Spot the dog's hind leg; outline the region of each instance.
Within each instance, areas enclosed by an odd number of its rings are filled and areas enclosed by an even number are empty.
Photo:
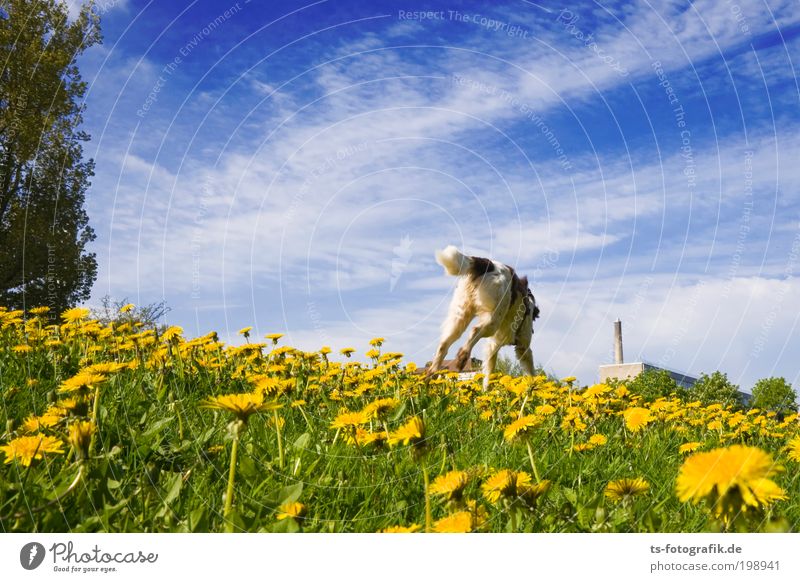
[[[516,355],[525,373],[531,376],[534,376],[534,366],[532,352],[529,346],[520,346],[518,345],[514,347]]]
[[[476,343],[482,338],[494,334],[500,319],[493,314],[484,314],[479,317],[478,322],[471,330],[466,343],[459,351],[455,360],[455,364],[458,369],[463,369],[466,364],[469,360],[471,353]]]
[[[487,344],[486,348],[485,359],[483,365],[483,389],[488,391],[490,376],[494,370],[496,365],[498,353],[501,345],[493,339],[490,339]]]
[[[443,360],[452,344],[463,334],[473,317],[473,313],[457,310],[452,310],[443,327],[441,339],[435,356],[428,370],[429,375],[440,369]]]

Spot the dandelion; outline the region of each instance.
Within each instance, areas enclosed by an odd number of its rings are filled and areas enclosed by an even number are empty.
[[[365,355],[369,358],[372,359],[376,359],[380,356],[380,352],[376,349],[372,349],[372,350],[367,351]]]
[[[340,350],[340,353],[348,358],[356,351],[355,348],[349,347],[347,347]]]
[[[444,496],[448,501],[460,499],[464,489],[468,482],[468,475],[465,471],[455,470],[439,476],[434,480],[429,489],[431,494]]]
[[[39,307],[31,308],[30,313],[34,315],[41,315],[49,312],[50,308],[47,306],[41,306]]]
[[[387,527],[380,532],[382,533],[414,533],[420,530],[421,526],[417,524],[412,524],[408,526],[399,526],[401,525]]]
[[[277,516],[277,520],[292,519],[299,522],[304,518],[307,512],[307,508],[303,503],[297,502],[291,502],[283,504],[279,508],[279,512]]]
[[[388,440],[389,444],[393,446],[397,444],[420,446],[424,443],[425,433],[425,423],[417,416],[413,417],[391,434]]]
[[[542,419],[534,415],[527,415],[516,420],[506,427],[504,431],[504,437],[507,442],[510,442],[519,438],[530,436],[532,429],[538,426],[542,421]]]
[[[548,404],[543,404],[545,405],[540,405],[535,408],[535,414],[539,416],[547,416],[552,414],[556,412],[556,408]]]
[[[75,307],[67,310],[63,312],[61,316],[64,321],[68,323],[76,323],[81,321],[85,319],[89,316],[90,310],[86,308],[81,308]]]
[[[635,478],[625,478],[609,482],[605,489],[605,496],[610,500],[616,502],[627,501],[638,495],[643,494],[649,490],[649,483],[641,477]]]
[[[588,441],[591,444],[595,446],[601,446],[607,444],[607,436],[600,434],[595,434],[590,437]]]
[[[26,344],[22,344],[13,347],[12,350],[14,353],[21,354],[29,353],[34,350],[33,349],[30,345]]]
[[[512,498],[516,496],[517,488],[523,488],[529,485],[531,480],[530,475],[524,472],[517,472],[505,469],[496,472],[485,481],[481,487],[484,497],[493,504],[498,502],[502,498]]]
[[[638,432],[648,424],[652,420],[651,411],[648,409],[640,407],[633,407],[622,412],[624,418],[626,427],[633,432]]]
[[[273,345],[277,345],[279,339],[282,338],[284,334],[280,333],[273,333],[265,335],[265,338],[271,340],[273,343]]]
[[[379,347],[384,343],[385,339],[381,337],[372,338],[369,342],[370,345],[374,347]]]
[[[10,441],[5,445],[0,446],[0,450],[6,455],[5,463],[8,464],[15,460],[19,460],[22,465],[26,467],[30,466],[34,459],[42,459],[45,454],[63,454],[63,443],[58,438],[50,436],[39,435],[22,436]]]
[[[473,531],[474,522],[472,513],[469,511],[461,511],[436,521],[433,527],[433,531],[437,533],[468,533]]]
[[[183,332],[183,329],[179,326],[169,326],[161,335],[162,340],[165,342],[169,342],[175,339],[179,339]]]
[[[681,468],[676,483],[676,488],[679,499],[683,502],[692,501],[695,505],[704,500],[711,506],[713,514],[728,524],[741,512],[766,506],[776,501],[786,499],[786,493],[770,477],[783,469],[774,463],[770,455],[759,448],[740,445],[734,445],[726,448],[718,448],[708,452],[697,453],[686,459]]]
[[[330,425],[332,429],[342,429],[354,431],[357,426],[365,424],[369,422],[369,416],[362,411],[350,412],[352,411],[346,411],[339,414]]]
[[[67,441],[71,446],[76,455],[76,459],[80,461],[89,457],[90,446],[92,438],[97,429],[96,425],[91,421],[79,421],[72,423],[69,427],[69,432]]]
[[[247,340],[250,336],[250,331],[251,333],[253,327],[250,326],[243,328],[238,331],[238,334],[243,336]]]
[[[525,480],[521,483],[518,477],[517,490],[517,496],[529,507],[533,507],[539,499],[549,491],[551,487],[551,480],[543,480],[534,484],[524,482]]]
[[[276,410],[282,406],[276,402],[265,402],[262,395],[253,393],[242,393],[238,394],[230,394],[215,396],[206,400],[201,403],[201,407],[209,409],[224,410],[230,412],[240,421],[246,422],[251,415],[256,413],[273,410]]]
[[[680,445],[679,449],[679,453],[683,454],[684,453],[693,452],[703,444],[700,442],[688,442]]]
[[[800,436],[794,438],[787,443],[788,456],[791,461],[800,462]]]
[[[58,391],[64,393],[78,391],[87,391],[98,387],[107,380],[106,375],[89,372],[80,372],[62,383]]]
[[[383,398],[372,402],[365,406],[361,413],[365,414],[368,418],[381,418],[393,410],[400,402],[394,398]]]
[[[131,311],[135,308],[135,304],[129,303],[119,308],[119,313],[127,313]]]
[[[570,384],[570,385],[576,381],[576,377],[572,376],[568,376],[570,377],[566,377],[561,380],[563,383]]]

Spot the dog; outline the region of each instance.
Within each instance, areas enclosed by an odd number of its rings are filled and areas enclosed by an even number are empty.
[[[444,267],[446,274],[459,277],[455,292],[450,305],[447,317],[442,326],[442,335],[437,351],[428,370],[428,377],[439,370],[450,346],[460,337],[476,316],[477,322],[470,332],[466,343],[459,351],[455,360],[455,368],[462,370],[470,358],[472,350],[478,341],[485,337],[489,338],[483,364],[483,390],[488,389],[490,376],[495,367],[499,349],[505,345],[514,345],[517,358],[526,374],[533,375],[534,368],[531,344],[533,333],[533,321],[537,319],[540,312],[526,277],[520,278],[512,267],[486,258],[463,255],[455,246],[451,245],[435,253],[436,261]]]

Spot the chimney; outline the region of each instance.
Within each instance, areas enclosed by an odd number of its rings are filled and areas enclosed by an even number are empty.
[[[622,323],[618,318],[614,323],[614,364],[623,364],[624,360],[623,358],[622,335]]]

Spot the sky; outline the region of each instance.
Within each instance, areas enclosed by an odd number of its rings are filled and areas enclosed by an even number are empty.
[[[598,365],[612,362],[613,320],[622,319],[625,361],[645,361],[695,375],[720,370],[747,391],[759,377],[780,376],[800,384],[800,196],[800,12],[795,1],[717,0],[646,2],[373,2],[325,0],[317,1],[99,1],[104,42],[86,51],[78,62],[88,86],[84,129],[93,136],[85,151],[97,164],[87,203],[99,268],[90,305],[105,295],[143,305],[164,299],[171,308],[166,323],[182,326],[189,337],[217,330],[224,341],[240,344],[239,328],[253,325],[252,337],[282,331],[284,343],[303,349],[356,347],[362,358],[371,337],[386,337],[385,348],[421,365],[432,358],[455,283],[434,260],[434,251],[452,243],[468,254],[491,257],[527,274],[541,311],[532,342],[535,362],[559,377],[574,375],[584,384],[598,381]]]

